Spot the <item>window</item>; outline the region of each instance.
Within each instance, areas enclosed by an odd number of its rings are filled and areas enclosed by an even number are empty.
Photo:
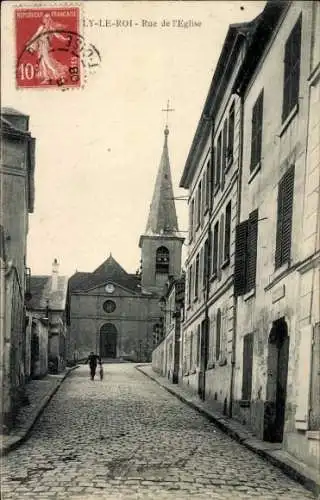
[[[195,269],[194,289],[194,295],[195,299],[198,298],[199,277],[199,253],[196,258]]]
[[[234,102],[231,107],[229,112],[228,131],[228,138],[227,159],[227,166],[228,166],[232,163],[233,159],[234,141],[234,133],[235,115],[235,111]]]
[[[216,188],[220,188],[221,166],[222,144],[222,134],[220,131],[219,137],[218,135],[216,154],[216,175],[215,184]]]
[[[116,306],[115,302],[111,300],[108,300],[103,303],[103,308],[105,312],[110,313],[114,312],[116,308]]]
[[[198,367],[200,363],[200,349],[201,333],[201,329],[200,325],[198,325],[197,330],[197,359],[196,361]]]
[[[193,338],[194,336],[192,331],[190,337],[190,338],[189,342],[190,340],[190,351],[189,368],[191,370],[193,366]]]
[[[210,195],[212,198],[212,207],[213,205],[214,192],[215,180],[215,175],[216,170],[215,165],[216,152],[216,148],[214,147],[212,151],[212,153],[210,165],[210,184],[211,190]]]
[[[320,430],[320,401],[319,394],[320,372],[320,323],[317,323],[313,329],[312,355],[311,370],[311,380],[310,403],[310,430]]]
[[[192,297],[192,264],[189,269],[188,280],[188,305],[190,305]]]
[[[285,262],[290,262],[291,252],[291,242],[292,220],[293,197],[294,185],[294,166],[291,166],[283,176],[279,183],[278,191],[277,214],[276,246],[275,259],[275,267],[276,269],[282,266]]]
[[[210,188],[210,174],[211,164],[210,159],[207,163],[206,172],[205,180],[206,178],[206,180],[204,192],[205,196],[205,201],[204,203],[205,209],[209,207]]]
[[[208,240],[206,240],[204,245],[203,260],[203,287],[205,287],[207,282],[208,269],[209,251],[209,244]]]
[[[242,392],[242,400],[251,400],[252,386],[252,378],[253,356],[253,332],[244,336],[243,343],[243,369]]]
[[[191,202],[190,207],[190,211],[189,228],[189,241],[191,242],[193,237],[194,227],[194,211],[195,205],[194,198]]]
[[[197,209],[197,227],[199,226],[201,221],[202,197],[202,183],[201,180],[198,186],[198,192]]]
[[[263,119],[263,89],[259,95],[253,107],[252,114],[252,121],[251,144],[251,152],[250,171],[253,171],[257,166],[261,160],[262,133]]]
[[[221,310],[219,309],[217,310],[216,325],[216,344],[215,348],[216,354],[216,361],[218,361],[220,357],[221,341]]]
[[[234,282],[235,292],[236,296],[242,295],[250,291],[255,287],[256,275],[257,248],[258,230],[258,210],[254,210],[249,216],[249,218],[236,226],[235,264]]]
[[[301,46],[301,15],[285,44],[284,67],[283,105],[282,112],[282,122],[284,122],[294,107],[298,104],[299,94],[300,68]]]
[[[228,262],[230,259],[230,250],[231,230],[231,200],[227,205],[226,209],[225,218],[225,226],[224,247],[224,262]]]
[[[169,273],[169,251],[166,247],[162,246],[157,249],[156,256],[156,272],[159,273]]]
[[[222,161],[222,167],[224,172],[226,171],[227,167],[227,151],[228,131],[228,121],[229,120],[225,119],[223,129],[223,142]]]
[[[212,274],[215,275],[217,274],[218,262],[218,248],[219,228],[219,222],[216,222],[215,227],[214,225],[213,240],[213,245],[212,264]]]

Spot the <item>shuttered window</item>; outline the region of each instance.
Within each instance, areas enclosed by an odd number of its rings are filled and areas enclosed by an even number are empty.
[[[257,252],[258,230],[258,211],[256,208],[249,216],[248,233],[247,256],[247,269],[246,290],[247,292],[254,288],[256,284],[256,272]]]
[[[201,217],[202,196],[202,185],[201,180],[198,186],[198,190],[197,205],[197,212],[196,227],[198,227],[200,225]]]
[[[191,264],[189,269],[188,284],[188,305],[190,305],[192,298],[192,266]]]
[[[275,259],[275,267],[276,269],[282,266],[285,262],[290,262],[291,252],[292,215],[294,184],[294,166],[291,166],[283,176],[279,183],[278,191],[277,214],[276,246]]]
[[[233,160],[234,140],[234,134],[235,114],[235,110],[234,103],[233,103],[230,109],[229,115],[228,126],[228,138],[227,159],[227,163],[228,167],[232,162]]]
[[[229,261],[230,257],[230,250],[231,230],[231,200],[227,205],[226,209],[225,218],[225,228],[224,249],[224,260],[225,262]]]
[[[216,335],[215,355],[216,361],[218,361],[220,357],[221,339],[221,310],[219,309],[217,310],[216,325]]]
[[[320,430],[320,400],[319,396],[320,378],[320,323],[317,323],[313,329],[312,357],[311,370],[311,380],[310,403],[310,424],[309,426],[310,430]]]
[[[209,207],[210,191],[210,182],[211,168],[211,164],[210,159],[207,163],[206,171],[206,175],[205,194],[205,208]]]
[[[243,343],[243,369],[242,392],[242,400],[251,400],[252,386],[252,379],[253,357],[253,337],[254,339],[253,332],[244,336]]]
[[[218,137],[216,152],[216,175],[215,184],[216,188],[220,187],[221,174],[221,170],[222,150],[222,133],[221,131]]]
[[[236,226],[236,233],[235,256],[235,262],[234,285],[234,291],[236,296],[244,294],[246,289],[246,270],[247,248],[247,237],[249,221],[245,220]]]
[[[224,188],[225,180],[225,175],[227,168],[227,151],[228,131],[228,121],[229,120],[225,119],[223,129],[223,134],[222,155],[222,173],[221,186],[222,190]]]
[[[215,171],[216,171],[215,167],[216,149],[217,148],[213,148],[212,153],[210,165],[210,183],[211,193],[210,193],[212,200],[212,207],[213,205],[214,194],[215,178]]]
[[[284,122],[294,107],[298,104],[299,94],[300,70],[301,46],[301,16],[300,16],[285,44],[284,65],[284,75],[283,98],[282,122]]]
[[[251,152],[250,171],[253,171],[260,161],[261,159],[262,132],[263,120],[263,89],[259,95],[253,107],[252,114],[252,121],[251,144]]]
[[[196,258],[195,269],[194,286],[194,297],[197,298],[198,298],[199,279],[199,253]]]
[[[194,220],[194,207],[195,203],[194,202],[194,198],[191,202],[190,206],[189,223],[189,241],[191,242],[193,238]]]
[[[213,244],[212,263],[212,274],[215,275],[217,274],[218,262],[218,250],[219,230],[219,222],[216,222],[215,227],[214,225],[213,240]]]
[[[249,219],[239,224],[236,228],[235,264],[234,284],[236,296],[242,295],[255,288],[256,282],[257,247],[258,237],[258,211],[257,209],[249,214]]]
[[[203,286],[204,288],[207,282],[208,269],[209,251],[208,253],[209,247],[208,240],[206,240],[204,245],[203,260]]]

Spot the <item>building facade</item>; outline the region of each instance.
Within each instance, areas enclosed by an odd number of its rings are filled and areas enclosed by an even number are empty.
[[[168,148],[168,131],[166,127],[163,149],[145,232],[140,238],[139,245],[141,249],[141,267],[137,274],[128,274],[111,255],[92,273],[77,273],[70,278],[71,310],[70,340],[68,346],[68,355],[69,359],[86,357],[91,351],[95,351],[105,358],[121,358],[137,361],[151,361],[153,334],[159,322],[160,314],[159,300],[164,286],[170,276],[176,278],[180,275],[181,265],[181,251],[183,239],[178,231],[178,226],[173,193]]]
[[[181,323],[184,318],[184,305],[185,283],[185,276],[183,275],[178,279],[173,279],[168,282],[164,290],[164,294],[160,300],[161,315],[161,321],[156,327],[153,336],[153,343],[154,349],[152,355],[152,366],[153,370],[168,378],[173,383],[178,383],[180,378],[181,346],[182,339],[181,334]]]
[[[183,325],[183,353],[182,370],[183,382],[198,393],[202,399],[210,399],[217,410],[227,413],[230,406],[233,376],[233,358],[235,339],[234,264],[235,256],[235,228],[239,212],[239,196],[241,117],[241,100],[233,91],[233,86],[245,54],[247,42],[255,26],[255,22],[230,25],[222,50],[181,179],[180,186],[189,189],[189,242],[186,266],[187,277],[186,286],[186,310]]]
[[[12,425],[16,410],[23,399],[23,387],[25,382],[28,365],[26,339],[25,293],[27,288],[26,250],[29,214],[33,212],[34,197],[35,140],[31,135],[29,128],[29,117],[11,108],[1,108],[1,164],[0,197],[2,237],[1,280],[1,368],[2,410],[3,426],[8,428]]]
[[[243,100],[243,157],[240,222],[236,229],[236,249],[235,292],[237,296],[237,337],[233,415],[249,425],[261,439],[274,442],[282,442],[285,449],[310,465],[319,466],[319,399],[315,395],[319,387],[319,342],[319,175],[319,35],[320,31],[318,2],[296,2],[267,3],[242,67],[235,89]],[[255,45],[258,39],[264,42],[260,43],[258,54]]]

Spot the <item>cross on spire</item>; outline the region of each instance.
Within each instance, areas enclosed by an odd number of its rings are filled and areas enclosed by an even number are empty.
[[[161,111],[166,112],[166,130],[168,127],[168,118],[169,112],[171,112],[175,111],[174,109],[170,108],[170,104],[168,99],[167,103],[167,107]]]

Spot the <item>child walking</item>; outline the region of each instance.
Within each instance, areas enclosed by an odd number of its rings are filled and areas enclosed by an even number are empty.
[[[103,378],[103,367],[102,362],[100,359],[99,366],[100,364],[99,369],[100,379],[102,382]]]

